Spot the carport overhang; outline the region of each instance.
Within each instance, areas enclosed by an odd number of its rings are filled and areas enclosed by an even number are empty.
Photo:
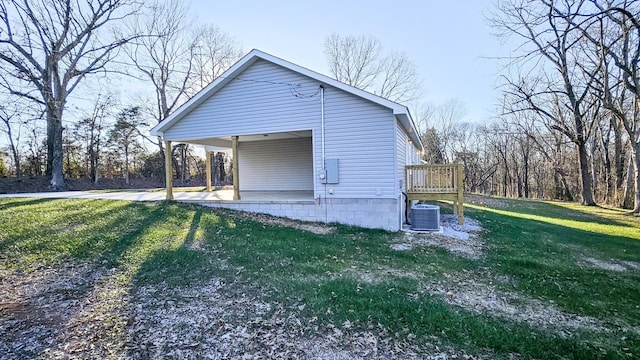
[[[238,145],[241,141],[248,142],[307,137],[312,137],[312,130],[296,130],[290,131],[255,134],[232,135],[228,135],[217,137],[190,139],[165,139],[162,133],[155,133],[164,140],[165,146],[165,162],[166,192],[166,200],[173,200],[173,174],[172,153],[171,148],[173,143],[182,143],[203,146],[205,153],[206,191],[212,192],[211,175],[211,152],[216,151],[230,151],[232,156],[233,178],[233,189],[234,191],[233,200],[241,200],[240,192],[239,159]]]

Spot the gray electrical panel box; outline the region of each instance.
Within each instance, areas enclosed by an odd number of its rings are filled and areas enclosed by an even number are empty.
[[[323,183],[330,184],[335,184],[339,183],[339,159],[335,158],[326,158],[325,161],[325,168],[326,172],[325,177],[323,180]]]

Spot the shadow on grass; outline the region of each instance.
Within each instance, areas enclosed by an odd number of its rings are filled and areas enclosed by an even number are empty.
[[[92,258],[96,259],[100,258],[104,260],[107,266],[119,266],[122,262],[122,256],[137,243],[141,241],[145,233],[148,229],[161,222],[166,220],[167,216],[162,206],[152,207],[145,206],[137,203],[130,203],[122,209],[114,209],[104,214],[104,216],[110,216],[121,212],[122,216],[117,217],[112,221],[97,228],[85,231],[83,235],[87,240],[79,244],[71,254],[75,257],[80,258]],[[119,234],[114,236],[105,236],[115,228],[121,228]],[[131,210],[137,217],[131,217],[133,216],[125,210]]]
[[[556,212],[544,211],[556,205],[547,206],[534,211],[522,211],[519,209],[507,210],[498,208],[486,207],[474,205],[466,205],[465,207],[468,215],[470,210],[478,210],[509,217],[515,219],[531,220],[540,224],[544,223],[557,226],[561,228],[579,230],[596,234],[608,236],[618,236],[627,238],[631,240],[640,240],[640,226],[613,220],[604,219],[593,215],[591,219],[584,219],[580,211],[558,207]]]
[[[0,244],[0,250],[4,251],[8,259],[15,257],[24,259],[17,266],[26,267],[53,263],[61,259],[68,258],[90,261],[104,260],[111,263],[129,247],[146,227],[151,226],[159,220],[159,209],[152,209],[136,203],[105,201],[103,206],[97,207],[93,206],[95,200],[58,200],[47,203],[53,207],[64,208],[64,211],[56,211],[55,216],[48,214],[51,210],[47,208],[21,208],[20,210],[26,217],[26,221],[33,220],[27,225],[17,225],[22,231],[12,235]]]
[[[193,247],[194,245],[195,236],[196,232],[200,226],[200,221],[202,217],[202,210],[197,210],[194,215],[191,222],[188,233],[187,234],[183,243],[185,247]]]
[[[9,210],[19,207],[26,206],[37,205],[57,200],[59,199],[43,198],[1,198],[0,201],[3,202],[0,206],[0,211]]]
[[[8,328],[9,333],[15,333],[22,337],[32,337],[37,340],[43,330],[47,331],[48,345],[35,341],[33,347],[16,349],[7,356],[19,358],[33,358],[46,355],[44,348],[66,342],[67,333],[86,319],[78,319],[87,306],[97,305],[95,293],[103,291],[105,282],[119,282],[108,269],[119,265],[127,252],[144,239],[146,230],[167,219],[162,206],[151,207],[135,203],[79,200],[48,200],[40,203],[50,205],[35,208],[28,205],[14,208],[16,215],[25,214],[34,219],[27,236],[8,238],[15,244],[11,252],[3,252],[2,264],[25,272],[25,283],[20,286],[28,286],[31,291],[27,300],[22,300],[25,308],[20,311],[29,313],[28,317],[21,317],[20,312],[3,312],[1,317],[3,322],[7,319],[12,319]],[[72,228],[51,232],[48,220],[65,221],[70,214],[75,214],[73,220],[85,223],[86,229],[78,231]],[[97,339],[90,339],[91,346],[101,346],[100,337],[109,335],[104,332],[96,332]],[[46,214],[54,211],[59,213],[57,218],[47,218]],[[110,311],[125,311],[125,303]],[[24,224],[13,224],[13,228],[21,228]],[[78,216],[79,210],[84,210],[84,216]],[[58,320],[51,322],[51,316]],[[107,319],[111,314],[104,314]]]
[[[187,286],[226,274],[226,269],[221,263],[218,252],[207,245],[205,239],[215,236],[204,230],[208,227],[216,227],[220,222],[220,218],[209,209],[191,205],[174,205],[173,211],[183,211],[191,216],[188,229],[183,237],[174,239],[155,249],[149,254],[139,266],[132,279],[132,283],[136,286],[158,284],[162,283],[168,286]]]
[[[522,283],[526,285],[543,279],[557,269],[546,267],[544,260],[551,254],[538,244],[550,234],[566,236],[577,242],[591,235],[597,244],[596,234],[542,222],[478,210],[471,211],[489,232],[488,240],[496,245],[485,264],[478,264],[439,252],[436,260],[429,258],[434,254],[417,250],[402,252],[390,250],[388,240],[396,234],[342,226],[337,226],[337,231],[327,235],[319,235],[290,228],[237,219],[227,213],[202,207],[164,202],[154,205],[103,201],[104,205],[87,212],[85,221],[93,223],[85,229],[63,228],[56,239],[70,242],[60,253],[79,259],[91,261],[96,266],[132,269],[130,294],[134,294],[136,285],[162,284],[177,289],[184,286],[195,286],[214,277],[230,280],[241,276],[245,287],[236,291],[269,290],[255,295],[293,307],[304,304],[304,322],[316,316],[321,323],[339,325],[347,321],[364,326],[380,323],[384,327],[405,337],[405,328],[415,334],[443,338],[446,344],[482,353],[483,349],[490,348],[502,355],[517,351],[525,357],[549,358],[559,354],[582,358],[598,357],[591,342],[580,337],[572,338],[555,337],[541,330],[450,306],[438,297],[425,295],[415,298],[407,296],[418,291],[416,281],[405,276],[386,277],[369,283],[348,275],[356,270],[398,269],[419,273],[445,271],[455,276],[455,269],[472,270],[485,265],[499,270],[511,257],[506,274],[522,272]],[[631,305],[625,302],[630,296],[618,293],[597,295],[605,304],[612,304],[611,296],[622,298],[621,311],[628,312]],[[40,250],[54,253],[59,249],[54,242],[44,240],[49,231],[45,228],[38,233],[44,238]],[[85,297],[97,284],[90,282],[76,296]],[[589,278],[585,276],[579,280],[580,291],[587,291]],[[541,283],[540,297],[555,284]],[[543,275],[528,278],[523,269],[529,269]],[[532,258],[516,258],[524,253],[532,253]],[[613,242],[630,243],[626,237]],[[429,263],[438,263],[436,270],[429,267]],[[594,277],[599,281],[608,281],[612,279]],[[626,282],[619,288],[629,290]],[[74,214],[83,208],[78,204]]]

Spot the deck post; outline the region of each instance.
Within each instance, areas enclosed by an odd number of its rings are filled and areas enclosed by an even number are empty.
[[[464,221],[464,208],[463,204],[464,182],[464,169],[463,164],[458,164],[457,169],[458,174],[457,175],[457,202],[458,206],[457,209],[458,217],[458,221],[459,225],[463,225]]]
[[[451,184],[456,191],[455,195],[455,199],[452,202],[454,215],[457,214],[459,215],[459,205],[460,207],[459,200],[460,202],[459,195],[459,174],[460,174],[458,170],[460,164],[456,164],[450,169],[451,173],[451,178],[452,182]],[[460,220],[458,217],[458,221],[460,224]]]
[[[172,200],[173,198],[172,179],[173,175],[172,164],[172,156],[171,141],[165,141],[165,169],[166,191],[166,200]]]
[[[211,192],[212,190],[211,169],[211,153],[209,150],[205,150],[205,163],[206,183],[206,188],[207,192]]]
[[[238,136],[232,136],[232,146],[233,168],[233,187],[234,191],[233,200],[240,200],[239,178],[239,174],[238,143]]]
[[[403,223],[410,224],[411,200],[409,196],[410,189],[410,185],[411,187],[413,183],[409,178],[409,169],[406,165],[405,167],[404,190],[405,196],[406,194],[405,207],[405,222]],[[402,198],[402,193],[401,196]],[[402,224],[401,227],[402,229]]]

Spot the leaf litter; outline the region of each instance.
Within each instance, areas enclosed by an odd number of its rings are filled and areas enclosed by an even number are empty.
[[[335,231],[335,227],[327,224],[307,222],[303,222],[282,217],[278,217],[266,214],[240,211],[227,212],[230,216],[244,220],[249,220],[258,222],[264,225],[273,225],[292,228],[313,233],[315,234],[324,235],[332,233]]]
[[[254,288],[239,278],[232,281],[214,278],[192,287],[170,287],[164,284],[131,287],[128,276],[120,270],[106,268],[102,265],[80,264],[66,261],[49,268],[41,268],[28,273],[0,269],[0,352],[8,359],[40,357],[49,358],[186,358],[275,359],[293,358],[310,359],[469,359],[473,357],[458,349],[442,346],[438,338],[417,339],[412,333],[391,334],[381,324],[320,324],[315,316],[310,319],[302,313],[306,304],[298,304],[288,307],[281,303],[264,301],[263,290]],[[606,332],[611,331],[598,319],[563,312],[555,304],[525,297],[517,293],[502,290],[494,284],[511,280],[507,277],[484,274],[444,274],[444,280],[431,281],[420,274],[388,268],[365,272],[352,268],[348,272],[366,282],[378,282],[389,276],[414,278],[419,282],[419,292],[441,297],[446,303],[480,313],[526,323],[568,336],[575,330]],[[482,229],[477,222],[467,218],[464,226],[458,226],[455,217],[444,216],[444,222],[452,231],[439,234],[406,233],[401,235],[401,242],[391,245],[406,244],[410,248],[417,246],[438,246],[460,256],[476,259],[483,257],[484,244],[478,234]],[[273,223],[271,217],[250,215],[262,223],[286,226],[279,222]],[[466,232],[469,236],[465,239],[459,232]],[[492,358],[490,354],[474,358]],[[333,231],[329,226],[321,231]]]
[[[191,287],[178,287],[162,284],[133,287],[127,274],[120,270],[65,261],[50,268],[43,268],[28,272],[0,271],[0,349],[3,359],[44,358],[58,359],[81,358],[116,358],[139,359],[145,358],[282,359],[442,359],[450,358],[471,359],[464,351],[440,346],[435,342],[418,343],[412,334],[391,334],[382,325],[365,327],[347,322],[340,324],[320,324],[315,316],[310,319],[301,314],[306,304],[289,306],[276,302],[266,302],[263,298],[264,289],[256,289],[240,278],[228,283],[218,277]]]

